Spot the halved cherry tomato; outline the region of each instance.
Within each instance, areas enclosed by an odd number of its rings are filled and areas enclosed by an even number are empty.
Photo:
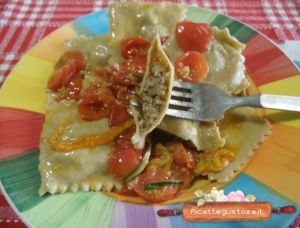
[[[145,200],[152,203],[158,203],[166,201],[171,199],[175,197],[176,193],[178,192],[179,186],[177,185],[170,185],[160,186],[155,189],[151,190],[145,190],[144,186],[151,183],[167,180],[173,180],[173,177],[164,170],[162,168],[159,168],[155,169],[148,169],[146,170],[140,175],[134,179],[133,187],[138,195],[139,196]]]
[[[195,151],[193,151],[190,147],[183,145],[184,144],[178,141],[173,141],[175,142],[171,142],[166,145],[167,149],[171,152],[174,160],[176,164],[181,165],[185,165],[189,168],[193,169],[196,167],[197,163]]]
[[[122,125],[125,122],[131,118],[133,117],[128,113],[127,109],[128,107],[121,104],[118,104],[116,103],[112,105],[111,110],[109,117],[108,125],[111,127],[114,127]]]
[[[111,107],[114,102],[114,98],[112,93],[111,92],[108,88],[100,88],[93,84],[90,84],[88,88],[83,92],[82,99],[78,106],[78,111],[82,119],[87,120],[95,120],[104,118],[109,116]]]
[[[117,193],[128,196],[137,196],[137,195],[134,189],[128,186],[124,186],[121,190],[122,191],[117,192]]]
[[[194,177],[194,175],[192,171],[185,166],[176,164],[177,163],[173,163],[171,169],[171,176],[172,174],[173,178],[178,179],[183,181],[183,184],[178,186],[180,187],[179,188],[177,194],[190,186],[192,181],[193,181]]]
[[[112,70],[112,74],[115,78],[118,83],[124,85],[129,86],[127,85],[132,85],[140,83],[144,74],[146,70],[146,62],[147,62],[146,58],[133,58],[124,61],[120,63],[118,69],[117,68],[113,68]]]
[[[130,86],[125,86],[117,84],[113,84],[111,89],[115,98],[122,104],[126,106],[129,106],[131,97],[133,92],[133,88],[129,87]]]
[[[71,79],[75,73],[84,68],[85,64],[85,60],[83,55],[81,52],[77,51],[71,51],[63,54],[57,64],[54,72],[50,78],[48,82],[48,88],[54,91],[56,91],[63,86],[68,84]]]
[[[63,85],[64,89],[60,90],[59,89],[58,95],[59,93],[59,99],[66,99],[71,100],[71,99],[75,100],[79,100],[80,98],[80,94],[82,87],[82,80],[81,76],[79,72],[78,72],[74,74],[73,73],[72,77],[69,82],[64,82]]]
[[[117,140],[117,144],[123,147],[131,147],[133,146],[131,142],[131,139],[136,130],[134,125],[134,127],[132,127],[128,129],[119,136]]]
[[[114,151],[110,152],[108,160],[108,169],[113,176],[118,179],[123,180],[135,170],[138,166],[142,160],[143,156],[143,150],[137,150],[127,144],[126,147],[121,145],[117,145],[116,149]]]
[[[121,52],[122,56],[126,58],[141,57],[146,57],[147,55],[148,50],[150,46],[150,42],[142,38],[138,37],[132,37],[122,41],[121,46]]]
[[[71,61],[75,63],[77,68],[77,70],[82,70],[85,66],[85,58],[83,54],[79,51],[68,51],[67,53],[66,51],[62,57],[63,59],[62,61],[66,62]]]
[[[106,68],[102,67],[96,67],[94,71],[96,75],[102,78],[103,80],[107,82],[111,82],[112,80],[111,74],[110,73]]]
[[[176,30],[175,34],[178,45],[185,51],[194,51],[203,52],[207,51],[210,47],[212,38],[212,30],[207,23],[199,23],[188,21],[181,21],[183,22],[179,22],[176,26]]]
[[[77,68],[75,63],[73,62],[68,62],[66,63],[56,70],[55,71],[50,78],[48,82],[48,88],[52,90],[52,91],[56,91],[63,86],[64,82],[66,84],[72,77],[77,71]]]
[[[198,52],[194,51],[190,51],[185,53],[177,58],[174,63],[175,70],[177,77],[183,80],[188,82],[197,83],[203,81],[206,76],[208,72],[208,66],[207,62],[203,56],[203,55]]]

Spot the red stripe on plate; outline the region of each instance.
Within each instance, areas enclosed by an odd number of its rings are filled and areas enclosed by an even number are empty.
[[[38,147],[39,143],[40,136],[44,119],[44,115],[40,114],[17,109],[7,108],[0,107],[0,160],[9,157],[14,156],[32,148]]]
[[[299,72],[294,64],[291,64],[291,60],[287,57],[284,54],[279,48],[261,35],[257,35],[252,39],[248,42],[246,48],[243,53],[246,59],[245,62],[246,70],[250,75],[254,82],[258,86],[263,85],[268,83],[290,77],[294,75],[299,73]]]

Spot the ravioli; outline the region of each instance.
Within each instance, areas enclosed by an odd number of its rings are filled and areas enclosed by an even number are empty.
[[[107,119],[103,119],[98,121],[89,122],[81,120],[79,116],[74,102],[65,101],[58,104],[47,113],[40,141],[40,158],[39,169],[41,176],[41,184],[39,192],[41,196],[47,192],[52,194],[57,193],[63,193],[68,191],[75,192],[80,190],[85,191],[98,191],[102,190],[107,191],[111,191],[113,187],[120,188],[122,184],[110,174],[107,169],[107,163],[108,153],[113,149],[113,145],[106,145],[89,148],[82,148],[66,152],[56,151],[50,146],[49,139],[62,124],[70,123],[61,137],[61,140],[65,141],[75,139],[84,135],[99,134],[106,131],[108,128]]]
[[[127,3],[112,3],[109,8],[110,24],[110,33],[94,37],[80,37],[67,40],[65,44],[66,55],[57,64],[52,77],[57,77],[52,85],[48,87],[47,112],[40,143],[40,161],[39,168],[41,179],[40,196],[48,192],[52,194],[58,193],[84,191],[103,191],[120,193],[121,189],[132,188],[140,197],[149,202],[158,202],[165,197],[151,198],[155,193],[170,191],[175,197],[190,185],[195,176],[205,176],[211,181],[222,183],[230,181],[235,172],[239,172],[251,157],[267,135],[271,133],[271,124],[253,108],[238,108],[228,111],[222,119],[210,122],[192,121],[165,116],[171,95],[173,80],[179,80],[174,72],[174,62],[177,57],[185,52],[178,46],[175,34],[176,25],[184,20],[186,11],[181,5],[169,3],[145,3],[129,2]],[[230,35],[228,28],[220,29],[214,27],[210,48],[201,54],[207,62],[209,70],[203,82],[214,84],[229,95],[245,95],[250,85],[245,73],[243,50],[246,46]],[[146,56],[123,55],[124,41],[129,39],[146,44]],[[167,186],[146,190],[147,174],[151,181],[168,182]],[[79,52],[84,56],[84,60],[70,55],[69,51]],[[127,48],[131,51],[139,51],[140,46],[131,49],[132,42]],[[154,138],[158,132],[168,137]],[[59,77],[65,73],[64,79]],[[190,179],[186,184],[184,179]],[[146,186],[138,186],[142,183]],[[189,176],[193,178],[182,178]]]

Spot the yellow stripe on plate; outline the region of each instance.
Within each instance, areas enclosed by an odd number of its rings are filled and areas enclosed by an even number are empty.
[[[0,106],[8,107],[17,108],[40,113],[45,114],[46,94],[46,87],[47,81],[53,69],[54,63],[26,54],[16,66],[10,74],[4,84],[0,92]]]
[[[259,87],[261,93],[275,94],[279,95],[298,96],[300,99],[300,91],[299,87],[300,83],[300,75],[298,75],[270,83]],[[266,113],[269,119],[275,122],[291,126],[300,127],[300,114],[299,112],[295,112],[276,110],[267,110]]]
[[[300,128],[290,126],[281,124],[274,124],[272,127],[272,134],[268,136],[265,142],[263,142],[253,158],[248,164],[244,171],[246,173],[252,176],[283,195],[289,199],[300,204],[300,196],[299,192],[300,188],[300,180],[299,176],[300,170],[300,142],[299,138],[300,132]]]
[[[64,52],[64,43],[66,39],[71,38],[78,36],[76,32],[70,24],[66,24],[68,25],[62,27],[54,32],[50,34],[46,37],[40,42],[31,49],[29,53],[31,55],[52,62],[57,62],[60,57]]]

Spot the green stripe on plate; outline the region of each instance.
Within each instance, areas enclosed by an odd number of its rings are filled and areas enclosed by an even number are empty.
[[[29,152],[16,157],[11,158],[3,160],[0,160],[0,179],[5,190],[7,194],[10,198],[17,208],[21,212],[30,208],[38,204],[42,201],[47,198],[47,196],[41,197],[39,196],[38,191],[40,184],[40,175],[38,171],[39,156],[38,149],[36,149]]]
[[[196,7],[186,6],[185,8],[188,10],[186,16],[186,20],[198,22],[211,23],[218,15],[219,14],[213,11],[201,8]]]
[[[74,228],[76,227],[80,228],[85,227],[101,227],[105,228],[110,226],[116,202],[113,198],[107,196],[102,193],[92,192],[79,192],[75,194],[69,193],[49,196],[46,200],[29,210],[22,212],[28,220],[37,227],[49,228],[56,227],[70,227]]]
[[[246,25],[245,25],[240,22],[234,20],[229,17],[219,14],[218,14],[210,24],[211,26],[215,26],[222,29],[223,28],[228,27],[230,31],[230,33],[240,41],[244,43],[246,43],[253,37],[258,33]]]

